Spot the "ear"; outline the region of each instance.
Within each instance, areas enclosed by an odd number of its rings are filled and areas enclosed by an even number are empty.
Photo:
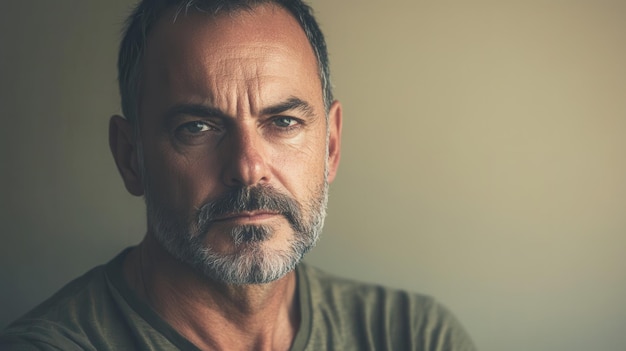
[[[133,128],[129,121],[120,116],[116,115],[110,118],[109,133],[109,144],[111,151],[119,172],[123,179],[126,188],[132,195],[139,196],[143,195],[144,191],[137,151],[137,147],[134,138]]]
[[[329,183],[335,179],[339,165],[340,157],[341,136],[342,126],[342,108],[339,101],[334,101],[330,107],[328,119],[329,136],[328,143],[328,179]]]

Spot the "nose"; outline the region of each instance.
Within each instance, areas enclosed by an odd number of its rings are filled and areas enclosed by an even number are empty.
[[[231,132],[225,146],[225,161],[222,178],[224,183],[230,187],[247,187],[267,183],[270,179],[270,173],[269,166],[267,162],[266,149],[262,137],[255,128],[247,128],[243,127]]]

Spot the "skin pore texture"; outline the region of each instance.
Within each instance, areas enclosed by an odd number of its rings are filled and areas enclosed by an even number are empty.
[[[180,13],[174,22],[174,11],[164,14],[151,31],[145,53],[139,99],[139,139],[128,121],[116,115],[110,121],[110,145],[119,170],[130,193],[139,196],[148,190],[147,202],[162,211],[157,215],[148,215],[148,231],[142,243],[130,252],[125,263],[125,276],[131,288],[177,331],[202,350],[288,350],[298,330],[300,320],[294,271],[258,284],[233,283],[193,266],[164,247],[162,237],[174,235],[195,237],[200,245],[221,256],[251,257],[261,260],[292,250],[292,242],[300,235],[287,215],[275,209],[217,213],[206,227],[195,225],[199,209],[237,189],[268,188],[292,201],[305,223],[314,222],[317,213],[323,222],[326,184],[334,179],[339,164],[341,124],[341,105],[334,101],[326,117],[316,57],[298,22],[285,10],[274,5],[261,5],[252,9],[214,16],[204,13]],[[262,232],[233,236],[233,229],[247,226],[266,229]],[[181,229],[166,232],[158,219],[164,216],[168,225],[180,224]]]

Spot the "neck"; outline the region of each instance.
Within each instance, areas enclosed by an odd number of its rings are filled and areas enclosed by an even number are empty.
[[[166,321],[176,330],[199,348],[205,350],[288,350],[295,336],[299,325],[299,305],[297,300],[295,272],[291,272],[277,281],[267,284],[241,285],[230,285],[211,280],[173,257],[167,252],[148,234],[140,245],[131,251],[127,257],[124,268],[127,281],[136,294],[145,301]]]

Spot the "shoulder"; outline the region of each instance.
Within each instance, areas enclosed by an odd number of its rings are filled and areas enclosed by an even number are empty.
[[[302,275],[307,277],[310,287],[310,296],[314,317],[319,322],[324,321],[326,332],[343,335],[337,337],[348,343],[355,343],[361,348],[417,350],[421,349],[438,350],[474,350],[473,344],[461,325],[450,311],[431,296],[386,287],[376,284],[364,283],[335,276],[304,264],[300,269]]]
[[[60,342],[61,339],[80,340],[81,330],[85,324],[85,319],[95,321],[98,317],[98,308],[94,300],[100,300],[106,289],[106,280],[103,266],[99,266],[67,284],[51,297],[11,324],[0,335],[0,345],[23,345],[27,343],[31,345],[38,345],[37,349],[57,349],[52,345],[62,345],[67,348],[67,344]]]
[[[320,302],[325,301],[333,301],[336,303],[341,303],[342,308],[355,309],[363,309],[370,308],[374,306],[385,308],[381,311],[392,310],[401,310],[405,311],[409,309],[414,313],[421,315],[427,315],[442,308],[433,297],[424,294],[412,293],[402,290],[389,288],[381,285],[361,282],[350,279],[340,277],[327,273],[317,268],[306,265],[301,265],[300,270],[309,282],[311,294],[311,298]]]
[[[23,350],[33,349],[42,350],[85,350],[94,349],[94,345],[100,340],[105,340],[108,333],[123,328],[118,305],[111,290],[106,271],[108,265],[103,265],[94,268],[83,275],[70,282],[49,298],[10,325],[0,333],[0,350]]]

